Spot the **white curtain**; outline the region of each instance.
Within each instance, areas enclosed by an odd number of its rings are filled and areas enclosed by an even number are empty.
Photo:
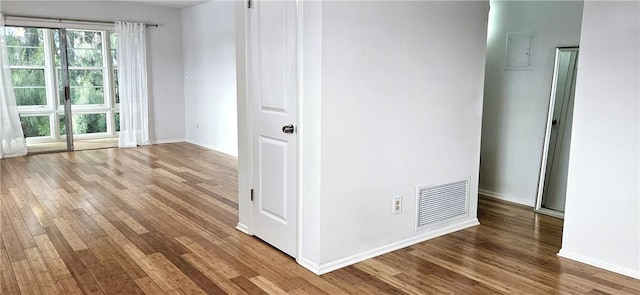
[[[0,91],[0,158],[22,156],[26,155],[27,151],[26,143],[19,117],[9,64],[6,38],[4,22],[4,17],[0,15]]]
[[[120,123],[119,148],[132,147],[149,144],[148,117],[147,69],[146,60],[146,41],[145,33],[146,29],[145,24],[122,22],[116,22],[115,26],[117,38],[118,81],[119,85],[120,113]]]

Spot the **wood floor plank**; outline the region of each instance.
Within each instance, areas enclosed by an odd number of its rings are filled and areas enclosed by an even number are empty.
[[[11,262],[5,249],[3,247],[0,251],[0,288],[1,294],[17,294],[20,292],[19,287],[14,274],[14,271],[11,265]]]
[[[134,280],[147,276],[145,272],[139,266],[126,252],[109,237],[107,236],[98,238],[99,243],[108,250],[113,258],[128,275],[130,277]]]
[[[53,221],[56,226],[66,240],[69,245],[71,246],[72,250],[77,251],[83,250],[88,248],[84,242],[72,228],[68,221],[63,218],[55,218]]]
[[[24,260],[26,259],[21,245],[12,225],[10,218],[6,212],[4,206],[0,210],[0,231],[2,235],[4,248],[5,248],[8,255],[9,261],[14,262]]]
[[[98,286],[103,293],[108,293],[112,291],[116,291],[121,290],[122,286],[113,278],[116,276],[125,273],[123,269],[118,264],[114,264],[107,261],[107,263],[102,263],[89,248],[75,251],[79,260],[84,266],[93,279],[94,278]]]
[[[40,235],[34,237],[39,249],[40,253],[45,261],[48,269],[52,276],[56,280],[60,280],[68,278],[71,278],[71,274],[68,269],[55,247],[51,242],[46,234]]]
[[[28,205],[24,198],[23,198],[22,194],[20,190],[14,187],[14,188],[5,187],[3,188],[8,190],[6,191],[3,190],[5,194],[9,194],[12,198],[13,199],[5,200],[5,202],[11,200],[16,204],[17,209],[20,209],[28,207]]]
[[[119,294],[129,294],[134,295],[141,294],[139,295],[145,294],[144,290],[129,276],[126,274],[122,274],[113,277],[114,281],[118,282],[120,286],[120,291],[119,293],[111,291],[113,292],[110,293]]]
[[[268,294],[263,290],[261,289],[248,279],[243,276],[239,276],[237,277],[229,279],[235,284],[241,288],[243,290],[249,294],[255,294],[259,295],[264,294]]]
[[[39,200],[35,199],[35,196],[34,199],[31,203],[30,201],[30,206],[31,210],[37,219],[39,223],[43,230],[44,230],[45,227],[53,226],[53,222],[46,209],[40,202]]]
[[[156,253],[148,256],[155,264],[161,268],[164,272],[168,274],[170,280],[171,280],[184,292],[188,294],[208,294],[200,288],[179,269],[160,253]]]
[[[171,265],[165,264],[168,269],[173,271],[177,269],[186,276],[183,279],[194,281],[193,282],[203,290],[208,293],[220,293],[222,291],[215,282],[210,280],[206,275],[199,271],[191,264],[183,258],[179,252],[174,251],[175,247],[179,244],[171,242],[166,245],[162,243],[155,243],[160,245],[157,247],[164,260],[159,260],[161,261],[168,260]],[[146,233],[143,238],[153,238],[153,241],[159,241],[156,236],[150,233]],[[181,289],[185,289],[181,285]]]
[[[212,267],[204,260],[200,257],[192,253],[182,255],[183,258],[191,264],[208,278],[216,283],[222,291],[220,294],[226,293],[229,294],[248,294],[238,286],[232,282],[225,276]]]
[[[31,208],[27,206],[28,207],[21,208],[20,211],[22,217],[31,235],[34,236],[44,234],[46,233],[39,220],[32,209]]]
[[[195,223],[199,228],[203,228],[212,233],[216,236],[222,238],[228,236],[228,233],[223,229],[231,227],[230,225],[220,224],[202,212],[197,208],[177,198],[173,197],[171,193],[157,186],[151,186],[151,190],[157,193],[155,197],[158,203],[163,207],[172,208],[171,214],[175,216],[190,216],[189,221],[184,220],[186,224]],[[222,219],[225,215],[218,215],[215,219]]]
[[[180,288],[170,279],[169,274],[162,270],[162,268],[156,265],[151,258],[145,256],[144,258],[137,260],[137,261],[140,266],[148,275],[159,288],[164,292],[168,292],[172,290],[176,290]]]
[[[104,294],[99,288],[96,282],[87,269],[82,263],[75,252],[67,242],[60,231],[55,226],[44,228],[47,232],[47,236],[71,274],[74,280],[78,281],[78,286],[82,289],[83,293],[94,294]]]
[[[44,260],[37,247],[32,247],[34,248],[25,249],[25,253],[29,264],[31,268],[36,281],[39,287],[43,294],[61,294],[60,290],[59,290],[53,277],[49,271]]]
[[[599,271],[592,276],[618,284],[622,286],[626,289],[632,290],[640,293],[640,281],[634,279],[626,276],[621,276],[611,272],[605,271]]]
[[[481,225],[440,237],[319,276],[304,269],[295,260],[256,238],[245,235],[235,229],[238,218],[237,158],[186,143],[145,146],[132,149],[111,149],[36,155],[0,160],[0,293],[8,294],[320,294],[640,294],[640,281],[556,256],[562,241],[563,220],[533,213],[532,208],[487,198],[479,198],[478,215]]]
[[[19,289],[22,294],[41,294],[40,290],[27,260],[22,260],[20,261],[12,262],[11,265],[18,285]]]
[[[136,279],[135,282],[143,291],[146,294],[152,295],[157,294],[166,294],[160,288],[151,278],[147,277],[141,277],[143,278]]]
[[[419,289],[419,288],[408,283],[394,276],[402,272],[397,272],[394,274],[389,273],[387,269],[381,268],[376,266],[369,263],[360,263],[356,267],[365,272],[398,289],[408,294],[412,294],[416,295],[423,294],[424,290]]]
[[[281,295],[288,294],[283,290],[281,289],[276,285],[267,279],[261,276],[256,276],[258,277],[251,278],[250,281],[260,289],[268,294]]]
[[[223,275],[228,279],[240,276],[240,273],[231,265],[227,264],[224,260],[220,258],[212,252],[209,251],[202,247],[197,243],[188,237],[181,237],[176,239],[181,243],[197,256],[204,260],[207,265],[212,268],[215,269]]]
[[[59,280],[57,281],[57,285],[60,290],[62,294],[69,295],[76,295],[83,294],[82,290],[79,287],[77,283],[73,278],[70,277],[65,279]]]
[[[550,291],[551,287],[536,283],[532,281],[528,278],[522,277],[515,279],[515,275],[501,269],[482,262],[474,261],[473,264],[480,267],[471,267],[471,262],[437,251],[421,251],[415,250],[411,254],[419,257],[425,260],[433,262],[450,270],[458,272],[469,278],[479,282],[493,286],[502,292],[510,294],[518,290],[529,290],[534,291],[539,290],[545,293]]]

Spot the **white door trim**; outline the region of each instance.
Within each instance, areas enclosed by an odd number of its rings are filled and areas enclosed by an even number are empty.
[[[251,140],[251,112],[248,91],[249,84],[247,83],[248,73],[247,54],[248,56],[247,43],[248,34],[247,27],[249,15],[247,8],[247,0],[235,2],[234,11],[235,16],[234,21],[235,25],[236,65],[237,101],[238,135],[238,221],[236,229],[249,235],[253,235],[251,230],[253,227],[252,204],[250,200],[250,190],[253,185],[252,180],[253,170],[252,165],[253,161],[252,157]]]

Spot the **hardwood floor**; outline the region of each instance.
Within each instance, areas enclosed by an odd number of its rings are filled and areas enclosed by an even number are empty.
[[[640,294],[640,281],[555,256],[561,243],[561,220],[532,213],[532,209],[481,198],[479,213],[481,225],[403,249],[318,277],[296,264],[294,260],[260,241],[234,230],[237,220],[237,170],[234,158],[188,144],[166,144],[130,149],[112,149],[38,155],[1,160],[0,284],[2,294],[324,294]]]
[[[96,149],[113,148],[118,148],[118,138],[102,138],[98,139],[74,139],[74,150],[76,151]],[[49,152],[64,151],[67,149],[67,145],[66,141],[54,141],[56,142],[32,143],[27,143],[28,151],[29,155],[30,154]]]

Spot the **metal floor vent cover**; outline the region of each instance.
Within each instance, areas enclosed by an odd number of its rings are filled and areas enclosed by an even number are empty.
[[[464,180],[451,183],[433,186],[417,186],[417,193],[418,203],[417,210],[417,225],[416,230],[419,230],[437,222],[468,214],[468,180]]]

